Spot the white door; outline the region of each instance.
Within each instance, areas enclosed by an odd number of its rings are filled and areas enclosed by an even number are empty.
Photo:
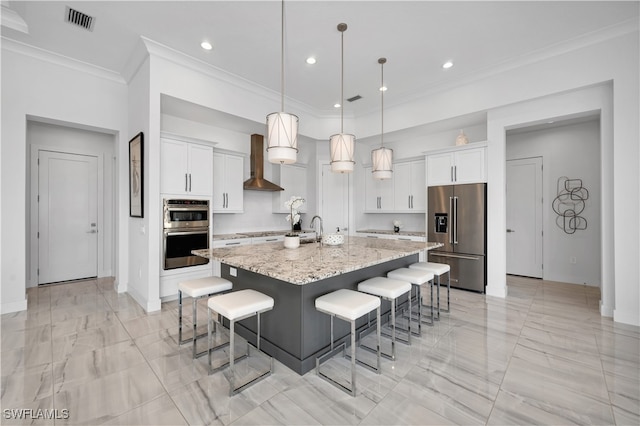
[[[542,157],[529,158],[507,161],[506,188],[507,210],[507,273],[517,275],[539,278],[543,278],[542,249],[543,238],[542,231]]]
[[[323,220],[324,233],[331,233],[336,232],[337,227],[342,232],[346,234],[348,229],[348,214],[349,174],[337,173],[332,172],[329,164],[322,164],[322,182],[321,205],[321,216]]]
[[[39,275],[38,284],[71,280],[97,276],[97,246],[98,242],[97,201],[97,157],[47,151],[39,151],[38,189],[39,199],[38,230],[39,234],[38,247],[39,256],[38,263]]]

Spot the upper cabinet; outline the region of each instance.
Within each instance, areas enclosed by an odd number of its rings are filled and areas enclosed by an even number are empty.
[[[390,180],[382,180],[374,179],[372,175],[372,168],[369,167],[364,168],[365,174],[365,212],[370,213],[379,213],[394,212],[394,189],[393,178]]]
[[[185,195],[211,196],[213,189],[213,150],[211,146],[176,139],[161,137],[161,192],[166,194]]]
[[[285,189],[282,191],[275,191],[273,194],[273,200],[272,213],[291,213],[286,207],[284,203],[289,200],[292,196],[299,196],[303,198],[307,201],[303,204],[299,210],[302,213],[306,213],[308,203],[307,190],[307,167],[296,164],[283,164],[272,167],[274,171],[272,181]]]
[[[394,174],[393,178],[394,186],[394,204],[396,212],[419,213],[425,212],[426,187],[425,164],[424,160],[413,161],[394,164]]]
[[[425,178],[425,161],[421,160],[406,161],[394,163],[393,177],[388,180],[379,180],[372,178],[371,167],[364,168],[365,174],[365,213],[389,213],[394,212],[425,213],[425,197],[426,193]]]
[[[244,208],[243,196],[244,194],[243,186],[244,178],[244,156],[220,152],[213,152],[213,186],[212,207],[213,213],[242,213]]]
[[[449,149],[435,151],[426,155],[426,161],[427,185],[431,186],[457,184],[478,183],[487,182],[486,171],[486,143],[477,143]]]

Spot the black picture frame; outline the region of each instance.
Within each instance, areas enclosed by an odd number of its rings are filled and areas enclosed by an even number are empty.
[[[129,141],[129,197],[130,217],[144,218],[144,156],[144,139],[143,132],[140,132]]]

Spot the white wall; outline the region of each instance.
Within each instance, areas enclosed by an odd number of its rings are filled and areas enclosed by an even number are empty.
[[[507,134],[506,147],[506,160],[534,157],[543,157],[543,275],[545,280],[600,286],[601,280],[601,223],[600,206],[601,202],[600,143],[600,131],[599,120],[593,120],[588,122],[523,133]],[[557,216],[552,209],[552,203],[557,194],[557,179],[563,176],[573,179],[582,179],[583,185],[589,192],[589,198],[585,203],[585,208],[581,216],[587,220],[587,230],[577,230],[574,234],[566,234],[556,223]],[[569,263],[571,256],[576,258],[576,264]]]
[[[115,139],[114,135],[61,126],[29,120],[27,124],[27,148],[30,153],[40,148],[72,153],[97,156],[102,163],[98,169],[103,171],[98,177],[102,192],[102,200],[99,200],[98,225],[99,229],[98,240],[98,277],[114,276],[114,237],[115,233],[114,218],[115,209],[114,186],[114,175],[115,163],[114,159]],[[37,170],[31,170],[31,161],[27,161],[26,182],[28,207],[27,211],[32,214],[27,222],[26,239],[29,243],[31,250],[27,252],[27,265],[31,265],[27,271],[27,277],[28,287],[37,285],[38,247],[35,231],[37,231],[37,202],[34,198],[37,194]]]
[[[28,155],[26,131],[28,117],[46,119],[57,123],[116,134],[117,144],[126,144],[123,136],[127,121],[126,100],[127,87],[118,76],[88,68],[80,63],[72,63],[68,60],[3,39],[2,46],[2,117],[1,166],[2,230],[2,266],[0,274],[0,311],[4,313],[26,309],[27,257],[27,246],[25,236],[27,215],[27,167]],[[117,266],[116,281],[127,281],[126,273]],[[117,224],[122,229],[123,213],[118,209]],[[127,256],[127,248],[119,245],[118,250],[121,255]],[[118,193],[118,206],[122,204],[122,194]]]

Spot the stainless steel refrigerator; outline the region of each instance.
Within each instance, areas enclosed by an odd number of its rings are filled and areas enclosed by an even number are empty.
[[[428,187],[428,214],[427,219],[428,241],[438,242],[445,245],[441,248],[429,251],[428,261],[449,264],[451,268],[451,287],[460,288],[484,293],[486,284],[486,184],[477,184],[451,185]]]

